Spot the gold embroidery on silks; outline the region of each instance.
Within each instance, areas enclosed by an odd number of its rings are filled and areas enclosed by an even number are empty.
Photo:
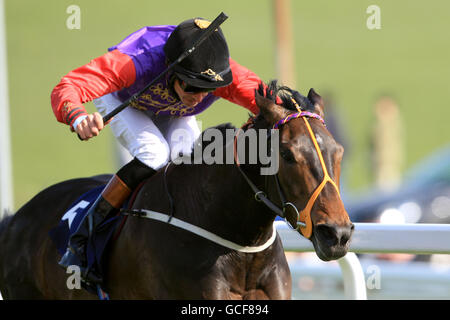
[[[146,110],[150,107],[156,108],[160,109],[154,113],[157,115],[162,112],[170,112],[170,115],[177,116],[182,116],[193,113],[196,107],[188,107],[186,106],[169,94],[169,90],[160,83],[152,86],[148,89],[151,93],[145,93],[140,95],[137,101],[133,101],[130,105],[132,107],[141,110]],[[157,101],[155,97],[159,97],[162,101]]]
[[[130,104],[130,106],[136,109],[141,110],[145,110],[143,111],[147,110],[147,108],[143,106],[140,105],[138,101],[132,101]]]
[[[166,87],[165,89],[161,83],[160,83],[155,86],[151,86],[150,89],[153,94],[158,95],[162,98],[161,99],[168,101],[170,103],[174,103],[177,101],[174,97],[170,96],[169,91]]]

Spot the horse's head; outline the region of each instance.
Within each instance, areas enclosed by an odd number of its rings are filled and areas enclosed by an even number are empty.
[[[340,258],[346,254],[354,228],[345,209],[339,193],[340,165],[344,150],[342,146],[336,142],[323,123],[324,107],[322,98],[311,88],[307,97],[286,87],[277,86],[276,81],[273,81],[265,91],[261,86],[256,96],[256,102],[260,109],[259,119],[263,118],[268,128],[279,128],[279,167],[277,175],[277,179],[285,199],[283,206],[286,219],[290,225],[295,227],[304,236],[311,240],[319,258],[326,261]],[[277,95],[283,102],[281,106],[275,103]]]

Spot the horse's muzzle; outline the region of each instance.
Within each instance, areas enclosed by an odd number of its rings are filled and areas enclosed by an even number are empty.
[[[351,223],[344,226],[340,226],[328,224],[321,224],[314,227],[313,235],[311,238],[316,252],[318,256],[321,260],[327,261],[334,260],[338,259],[342,257],[347,253],[349,246],[351,237],[353,233],[354,229],[354,225]]]

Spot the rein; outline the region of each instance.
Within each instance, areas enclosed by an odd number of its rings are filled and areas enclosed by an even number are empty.
[[[185,230],[195,234],[224,247],[237,251],[245,253],[255,253],[263,251],[273,244],[277,235],[276,228],[272,226],[272,235],[266,242],[258,246],[243,246],[223,238],[211,232],[182,220],[166,214],[150,210],[142,209],[135,209],[131,210],[122,210],[122,214],[134,216],[141,218],[145,218],[162,222]]]
[[[236,134],[234,144],[235,142],[234,149],[235,162],[237,167],[255,194],[255,199],[262,202],[270,209],[280,217],[285,219],[288,225],[289,225],[294,229],[301,232],[304,237],[309,239],[312,234],[311,210],[315,202],[328,181],[334,186],[340,197],[339,189],[334,181],[330,177],[324,161],[322,153],[320,149],[316,138],[307,118],[312,118],[317,119],[325,125],[324,119],[317,114],[305,111],[302,111],[300,107],[295,100],[291,98],[296,107],[298,112],[291,114],[280,120],[273,125],[272,129],[279,129],[281,126],[294,119],[301,118],[303,119],[320,160],[324,176],[322,181],[310,197],[305,207],[300,213],[297,207],[291,202],[287,202],[279,182],[278,174],[274,175],[278,193],[282,203],[282,208],[280,208],[271,201],[263,191],[259,190],[241,168],[237,152],[237,140],[238,134]],[[297,215],[297,226],[292,226],[286,219],[285,211],[288,206],[294,209]],[[243,128],[247,128],[252,124],[251,119],[239,129],[244,130]]]

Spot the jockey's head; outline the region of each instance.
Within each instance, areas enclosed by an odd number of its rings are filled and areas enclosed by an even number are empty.
[[[230,68],[228,47],[224,36],[220,28],[219,28],[207,38],[187,57],[180,63],[174,67],[174,89],[183,103],[189,106],[194,106],[202,100],[207,93],[221,87],[229,85],[232,81],[232,73]],[[184,52],[190,49],[194,40],[207,28],[210,22],[200,18],[186,20],[177,26],[168,39],[164,47],[164,52],[169,63],[173,62]]]

